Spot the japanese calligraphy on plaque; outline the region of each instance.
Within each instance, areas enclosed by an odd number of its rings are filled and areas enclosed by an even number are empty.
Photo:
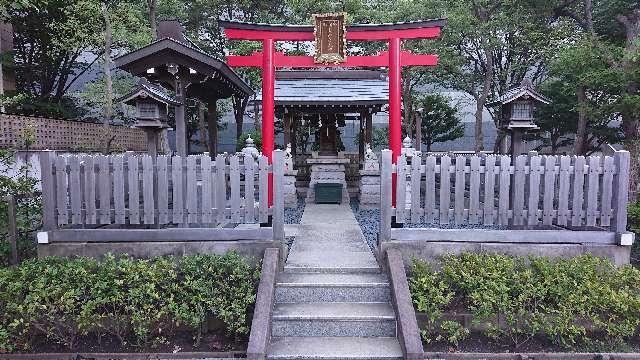
[[[345,21],[346,17],[346,13],[335,13],[331,14],[313,14],[314,25],[315,45],[316,49],[314,59],[316,63],[321,63],[326,64],[333,63],[337,64],[346,61],[346,26]]]

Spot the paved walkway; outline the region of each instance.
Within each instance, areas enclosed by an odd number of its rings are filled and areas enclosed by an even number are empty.
[[[367,244],[360,227],[356,220],[350,205],[312,204],[306,204],[296,238],[290,251],[286,265],[286,269],[306,269],[311,270],[315,269],[319,271],[323,269],[341,269],[346,272],[357,271],[378,271],[379,267],[376,260]]]

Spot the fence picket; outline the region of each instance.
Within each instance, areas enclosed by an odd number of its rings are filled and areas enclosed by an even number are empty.
[[[124,179],[123,156],[117,156],[112,158],[113,172],[113,187],[114,217],[114,222],[117,224],[126,224],[125,220],[126,216],[125,211],[125,184]]]
[[[529,186],[527,225],[533,226],[539,224],[538,212],[540,201],[541,156],[531,156],[530,159]]]
[[[575,158],[574,169],[574,173],[572,207],[572,213],[571,226],[582,226],[582,222],[584,199],[584,170],[586,163],[585,157],[579,156]]]
[[[571,156],[560,156],[560,163],[558,181],[558,212],[556,224],[560,226],[567,226],[569,219],[569,208],[570,184],[571,172],[570,174]]]
[[[165,224],[169,223],[169,213],[168,206],[169,202],[168,200],[169,188],[168,163],[171,159],[167,156],[162,155],[157,157],[156,161],[157,165],[157,190],[158,198],[157,202],[158,212],[158,224]]]
[[[599,189],[601,157],[597,156],[590,156],[588,159],[589,168],[587,178],[586,211],[586,226],[595,226],[598,216],[598,201]]]
[[[198,215],[198,207],[197,174],[197,164],[196,162],[198,157],[193,155],[188,155],[186,163],[186,190],[187,188],[186,197],[187,223],[194,224],[199,222]]]
[[[143,184],[143,209],[144,213],[143,218],[145,224],[155,224],[155,210],[154,187],[154,180],[153,171],[154,173],[153,159],[148,155],[143,155],[142,160],[143,178],[142,176]]]
[[[96,191],[95,172],[94,161],[95,157],[90,155],[86,155],[83,157],[84,169],[84,194],[83,194],[85,210],[85,218],[86,224],[97,224],[96,209]]]
[[[451,163],[451,158],[446,155],[441,157],[440,166],[440,199],[439,216],[441,224],[448,224],[449,222],[450,199],[451,193],[450,189],[451,185],[450,169]]]
[[[400,155],[397,160],[397,170],[396,193],[396,212],[395,214],[397,223],[405,223],[406,201],[406,186],[407,182],[406,165],[406,155]]]
[[[422,159],[420,154],[415,154],[412,159],[411,168],[411,223],[419,223],[422,216],[421,205],[421,165]]]
[[[226,160],[224,155],[218,154],[216,157],[216,187],[215,191],[216,195],[216,215],[218,224],[222,224],[225,220],[225,212],[227,200],[226,187]]]
[[[79,157],[74,155],[69,157],[69,189],[75,189],[75,191],[70,191],[71,213],[71,223],[76,225],[83,224],[82,203],[82,198],[80,178],[80,164]]]
[[[513,221],[514,225],[524,225],[524,206],[525,184],[525,176],[526,168],[527,156],[521,155],[516,158],[514,172],[514,178],[513,191],[514,195],[513,202]]]
[[[484,188],[484,202],[483,200],[484,221],[483,221],[485,225],[494,225],[495,199],[495,174],[496,156],[487,156],[485,159]]]
[[[544,177],[543,184],[544,188],[543,197],[543,212],[542,221],[543,225],[553,225],[554,213],[555,181],[556,177],[555,168],[556,160],[556,156],[544,156]]]
[[[201,202],[202,211],[201,215],[202,219],[201,222],[205,224],[209,224],[214,222],[212,208],[213,210],[212,197],[212,164],[211,159],[207,154],[200,156],[201,174]]]
[[[434,219],[434,212],[436,208],[436,185],[435,181],[436,167],[436,158],[433,156],[427,156],[425,160],[425,191],[424,214],[424,223],[432,223]]]
[[[479,220],[480,202],[480,157],[476,156],[472,156],[470,162],[470,177],[469,213],[469,217],[468,222],[471,224],[478,224]]]
[[[230,156],[230,196],[231,214],[231,218],[232,222],[237,224],[242,222],[242,215],[240,211],[240,173],[239,158],[237,154]]]
[[[268,222],[268,174],[269,168],[266,156],[260,156],[259,159],[259,222],[264,223]]]
[[[244,213],[245,223],[255,223],[255,189],[254,185],[255,167],[255,161],[252,155],[244,153],[244,158],[245,179],[244,196],[244,207],[245,215]]]
[[[181,156],[173,156],[171,160],[171,164],[172,192],[172,210],[173,223],[178,224],[184,223],[184,210],[183,187],[183,161]]]
[[[466,176],[465,172],[466,162],[466,157],[462,156],[457,156],[455,162],[455,167],[454,204],[454,215],[455,223],[461,224],[465,222],[464,212],[465,208],[465,192],[466,182],[465,184]]]
[[[127,156],[128,174],[128,190],[129,196],[128,200],[129,206],[129,224],[140,224],[140,188],[139,165],[139,156]]]
[[[509,214],[511,178],[510,170],[511,168],[511,157],[505,155],[500,157],[499,182],[498,225],[509,225]]]
[[[611,225],[612,202],[613,188],[613,181],[615,170],[615,166],[613,157],[607,156],[604,159],[603,167],[602,188],[602,196],[600,214],[600,226],[607,227]]]
[[[58,218],[57,225],[64,225],[68,224],[68,215],[69,217],[68,208],[68,188],[66,166],[66,158],[61,156],[56,158],[55,173],[56,171],[56,186],[57,184],[56,193],[57,212]]]

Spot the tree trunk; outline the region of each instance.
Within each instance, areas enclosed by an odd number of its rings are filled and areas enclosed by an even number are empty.
[[[574,150],[575,155],[584,155],[587,149],[586,139],[587,119],[587,115],[584,108],[587,100],[585,86],[579,85],[576,90],[578,101],[578,121],[575,141]]]
[[[218,137],[217,120],[218,115],[217,112],[217,100],[209,101],[207,119],[208,123],[209,147],[210,156],[214,158],[217,154],[217,135]]]
[[[236,124],[236,142],[239,140],[243,132],[243,127],[244,115],[245,111],[248,101],[248,97],[241,98],[233,97],[234,116]]]
[[[485,58],[485,71],[482,91],[476,99],[475,124],[475,152],[477,153],[484,150],[483,117],[484,108],[490,93],[494,75],[494,61],[491,47],[490,46],[486,37],[481,38],[482,44],[482,48]],[[489,14],[486,9],[479,6],[474,1],[474,12],[480,23],[485,23],[489,21]]]
[[[104,138],[104,145],[103,150],[104,154],[108,154],[110,152],[111,144],[115,137],[110,128],[110,124],[113,114],[113,93],[111,71],[111,60],[110,56],[112,43],[112,32],[109,14],[109,8],[107,4],[103,2],[102,9],[102,13],[105,27],[104,34],[104,38],[105,42],[104,47],[104,64],[105,88],[104,125],[104,130],[105,134]]]
[[[254,109],[254,126],[255,130],[260,130],[261,128],[261,120],[259,110],[259,106],[257,101],[255,101],[255,96],[254,98],[254,103],[253,101]]]
[[[157,41],[157,27],[156,6],[156,0],[147,0],[149,15],[150,29],[152,34],[152,38]]]
[[[634,79],[632,75],[637,65],[631,54],[637,54],[640,41],[640,9],[636,9],[629,15],[619,15],[615,19],[624,26],[626,38],[625,55],[622,65],[624,72],[628,74],[629,82],[626,87],[626,95],[634,97],[638,96],[640,92],[640,86]],[[631,112],[622,114],[622,126],[625,138],[625,149],[629,151],[631,160],[630,175],[629,202],[634,202],[638,201],[638,187],[640,180],[640,118],[635,114]]]

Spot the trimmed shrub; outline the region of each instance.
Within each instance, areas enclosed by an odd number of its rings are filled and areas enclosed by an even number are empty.
[[[0,269],[0,353],[30,349],[32,338],[39,336],[73,350],[81,337],[110,335],[118,339],[122,345],[132,345],[146,348],[165,341],[179,328],[192,330],[197,346],[207,319],[211,315],[222,322],[227,336],[237,339],[249,333],[249,314],[255,300],[255,293],[260,271],[235,253],[223,255],[198,255],[179,258],[161,257],[148,260],[133,259],[126,256],[107,256],[101,261],[83,257],[73,259],[49,258],[28,260],[16,268]]]
[[[518,348],[536,336],[543,336],[559,346],[573,349],[577,344],[588,342],[592,335],[616,343],[640,334],[640,270],[629,266],[616,269],[610,261],[586,255],[570,259],[552,259],[540,257],[523,258],[489,254],[468,254],[444,256],[441,271],[435,271],[422,261],[414,259],[410,285],[414,304],[418,311],[426,313],[427,321],[422,333],[426,342],[446,340],[455,345],[466,333],[450,320],[445,320],[442,314],[459,312],[472,314],[474,325],[483,330],[484,335]]]

